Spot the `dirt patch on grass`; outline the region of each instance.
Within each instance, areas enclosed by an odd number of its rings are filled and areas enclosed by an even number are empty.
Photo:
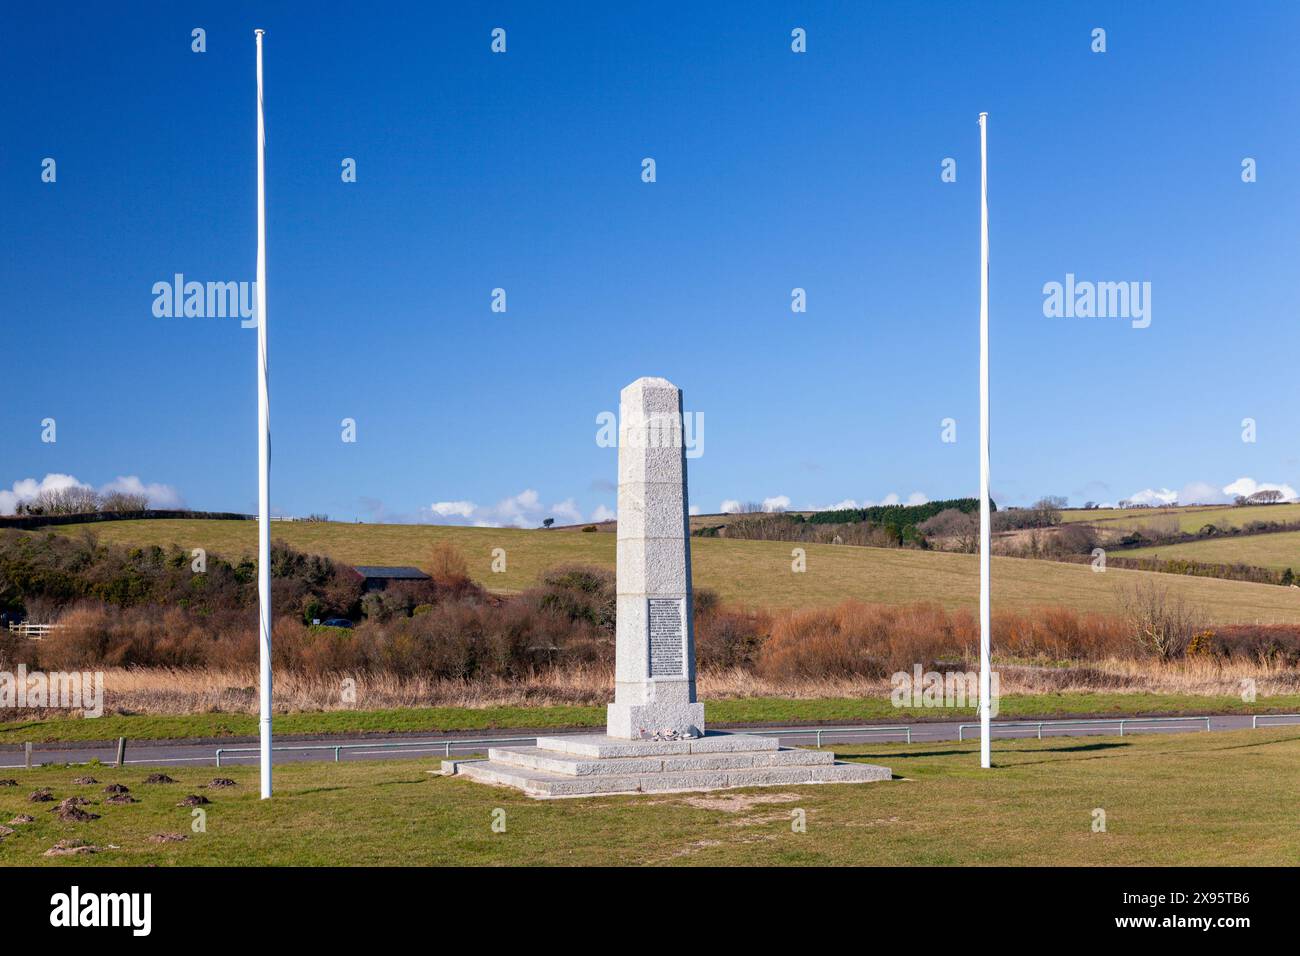
[[[35,818],[27,814],[21,814],[8,821],[12,825],[20,825],[35,822]]]
[[[130,792],[129,788],[119,783],[110,783],[103,788],[103,792],[109,794],[125,794]]]
[[[107,797],[104,801],[106,805],[124,805],[138,803],[137,799],[128,794],[122,793],[118,793]]]
[[[684,798],[682,802],[693,807],[710,810],[719,810],[730,813],[739,813],[760,805],[795,802],[801,798],[798,793],[783,792],[770,794],[713,794]]]
[[[185,797],[176,805],[179,807],[192,807],[210,804],[210,800],[204,796],[191,794]]]
[[[790,823],[793,818],[791,811],[772,814],[763,814],[742,817],[728,822],[727,826],[740,827],[759,826],[774,823]]]
[[[235,780],[228,778],[214,778],[207,786],[211,788],[218,789],[232,788],[238,786]]]
[[[705,839],[693,842],[684,847],[673,852],[669,858],[672,859],[691,855],[705,849],[722,845],[722,841]]]
[[[83,840],[72,838],[58,841],[54,846],[44,852],[44,857],[53,857],[88,854],[100,852],[100,848],[90,844]]]
[[[18,787],[18,782],[14,779],[11,778],[7,779],[0,779],[0,787]]]
[[[149,836],[149,841],[156,844],[181,842],[188,840],[188,834],[172,833],[160,833]]]
[[[96,785],[99,781],[91,776],[82,776],[75,778],[72,782],[73,785],[82,786]]]
[[[893,816],[889,818],[879,818],[871,820],[858,822],[850,822],[842,824],[842,826],[853,828],[869,828],[899,823],[899,817]]]
[[[155,773],[149,775],[145,780],[145,784],[170,784],[178,782],[164,773]]]
[[[55,798],[50,788],[41,788],[29,794],[28,802],[53,802]]]

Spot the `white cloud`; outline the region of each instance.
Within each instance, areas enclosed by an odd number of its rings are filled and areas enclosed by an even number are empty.
[[[1256,482],[1253,478],[1241,477],[1223,488],[1223,493],[1231,499],[1239,495],[1248,496],[1258,491],[1273,490],[1280,491],[1286,500],[1293,500],[1298,496],[1295,489],[1285,483]]]
[[[128,494],[142,494],[146,496],[150,508],[163,510],[184,508],[184,501],[178,490],[169,485],[158,483],[145,483],[137,476],[120,476],[99,489],[101,494],[116,492]]]
[[[442,501],[433,503],[423,513],[424,519],[438,519],[438,523],[471,525],[477,527],[538,527],[546,517],[553,517],[557,524],[578,524],[584,521],[583,514],[572,496],[544,508],[540,494],[535,489],[525,489],[518,494],[505,498],[490,506],[482,506],[470,500]],[[604,505],[599,505],[593,513],[590,521],[611,520],[615,513]]]
[[[539,525],[542,517],[539,493],[532,489],[526,489],[518,494],[501,500],[491,506],[481,506],[472,501],[458,500],[434,502],[427,511],[433,516],[442,519],[449,519],[452,524],[468,523],[478,527],[499,527],[505,525],[527,527]]]
[[[556,517],[556,524],[578,524],[583,522],[583,515],[572,498],[568,498],[561,502],[552,505],[549,516]]]
[[[867,508],[878,506],[898,505],[904,503],[898,493],[890,493],[878,502],[867,498],[860,502],[851,498],[847,498],[826,507],[813,507],[808,510],[821,511],[833,511],[846,509]],[[915,491],[908,495],[905,503],[909,506],[923,505],[929,501],[928,496],[921,492]]]
[[[1129,496],[1128,500],[1131,504],[1140,505],[1168,505],[1176,503],[1178,498],[1178,492],[1165,488],[1159,490],[1148,488]]]
[[[1150,505],[1195,504],[1215,504],[1230,503],[1238,496],[1248,496],[1260,490],[1275,490],[1281,492],[1285,500],[1297,499],[1297,491],[1291,486],[1284,483],[1259,482],[1249,477],[1241,477],[1221,488],[1204,481],[1191,481],[1178,491],[1163,487],[1159,489],[1147,488],[1125,499],[1134,504]]]
[[[787,496],[781,494],[763,499],[760,506],[762,511],[770,513],[789,509],[792,500]],[[720,504],[719,511],[723,514],[734,514],[741,513],[745,506],[739,499],[725,499]]]
[[[1184,486],[1177,494],[1177,499],[1180,504],[1215,504],[1229,502],[1233,500],[1218,487],[1210,483],[1199,481],[1193,481]]]
[[[45,491],[61,490],[73,487],[90,487],[72,476],[52,472],[39,481],[33,478],[21,479],[13,483],[12,490],[0,490],[0,514],[14,514],[17,504],[28,501]]]
[[[70,475],[58,473],[49,473],[39,480],[28,478],[15,481],[9,490],[0,490],[0,514],[13,514],[18,504],[31,500],[43,492],[62,490],[75,487],[88,488],[93,486]],[[184,503],[181,495],[173,486],[157,483],[145,483],[137,476],[120,476],[98,489],[99,493],[120,492],[146,495],[150,508],[171,509],[182,507]]]
[[[516,495],[499,501],[490,511],[497,519],[510,524],[525,526],[530,522],[534,524],[539,523],[541,508],[539,493],[532,489],[526,489]]]

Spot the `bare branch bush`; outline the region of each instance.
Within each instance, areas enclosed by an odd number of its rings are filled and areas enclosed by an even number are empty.
[[[1171,595],[1169,589],[1152,580],[1143,580],[1128,588],[1119,588],[1116,592],[1121,614],[1128,628],[1130,638],[1146,651],[1163,660],[1168,660],[1182,655],[1195,635],[1206,629],[1206,617],[1201,609],[1188,603],[1179,595]]]

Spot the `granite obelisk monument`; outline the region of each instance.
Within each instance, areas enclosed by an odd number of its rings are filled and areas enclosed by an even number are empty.
[[[517,789],[538,798],[581,797],[603,794],[669,792],[824,783],[863,783],[891,779],[888,767],[837,761],[832,751],[781,747],[778,738],[704,730],[704,706],[696,700],[695,665],[685,433],[681,390],[664,378],[646,377],[633,382],[621,391],[618,452],[617,605],[614,702],[608,705],[606,734],[570,734],[538,737],[533,746],[490,747],[486,759],[444,759],[439,773]]]
[[[687,478],[681,390],[665,379],[646,377],[629,384],[620,394],[617,512],[617,610],[614,702],[608,706],[607,735],[623,739],[657,738],[678,739],[704,736],[704,709],[696,694]]]

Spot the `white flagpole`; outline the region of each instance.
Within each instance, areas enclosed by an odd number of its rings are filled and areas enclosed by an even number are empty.
[[[256,289],[258,363],[259,475],[259,544],[258,559],[260,698],[260,777],[261,799],[272,796],[271,725],[272,676],[271,663],[271,620],[269,497],[270,448],[266,292],[264,150],[262,40],[264,31],[258,28],[256,35],[257,123],[257,235]]]
[[[989,411],[988,299],[989,257],[987,188],[987,112],[979,113],[981,163],[980,363],[980,653],[980,688],[981,768],[990,768],[990,703],[991,689],[990,660],[990,548],[991,526],[990,491],[990,434]]]

